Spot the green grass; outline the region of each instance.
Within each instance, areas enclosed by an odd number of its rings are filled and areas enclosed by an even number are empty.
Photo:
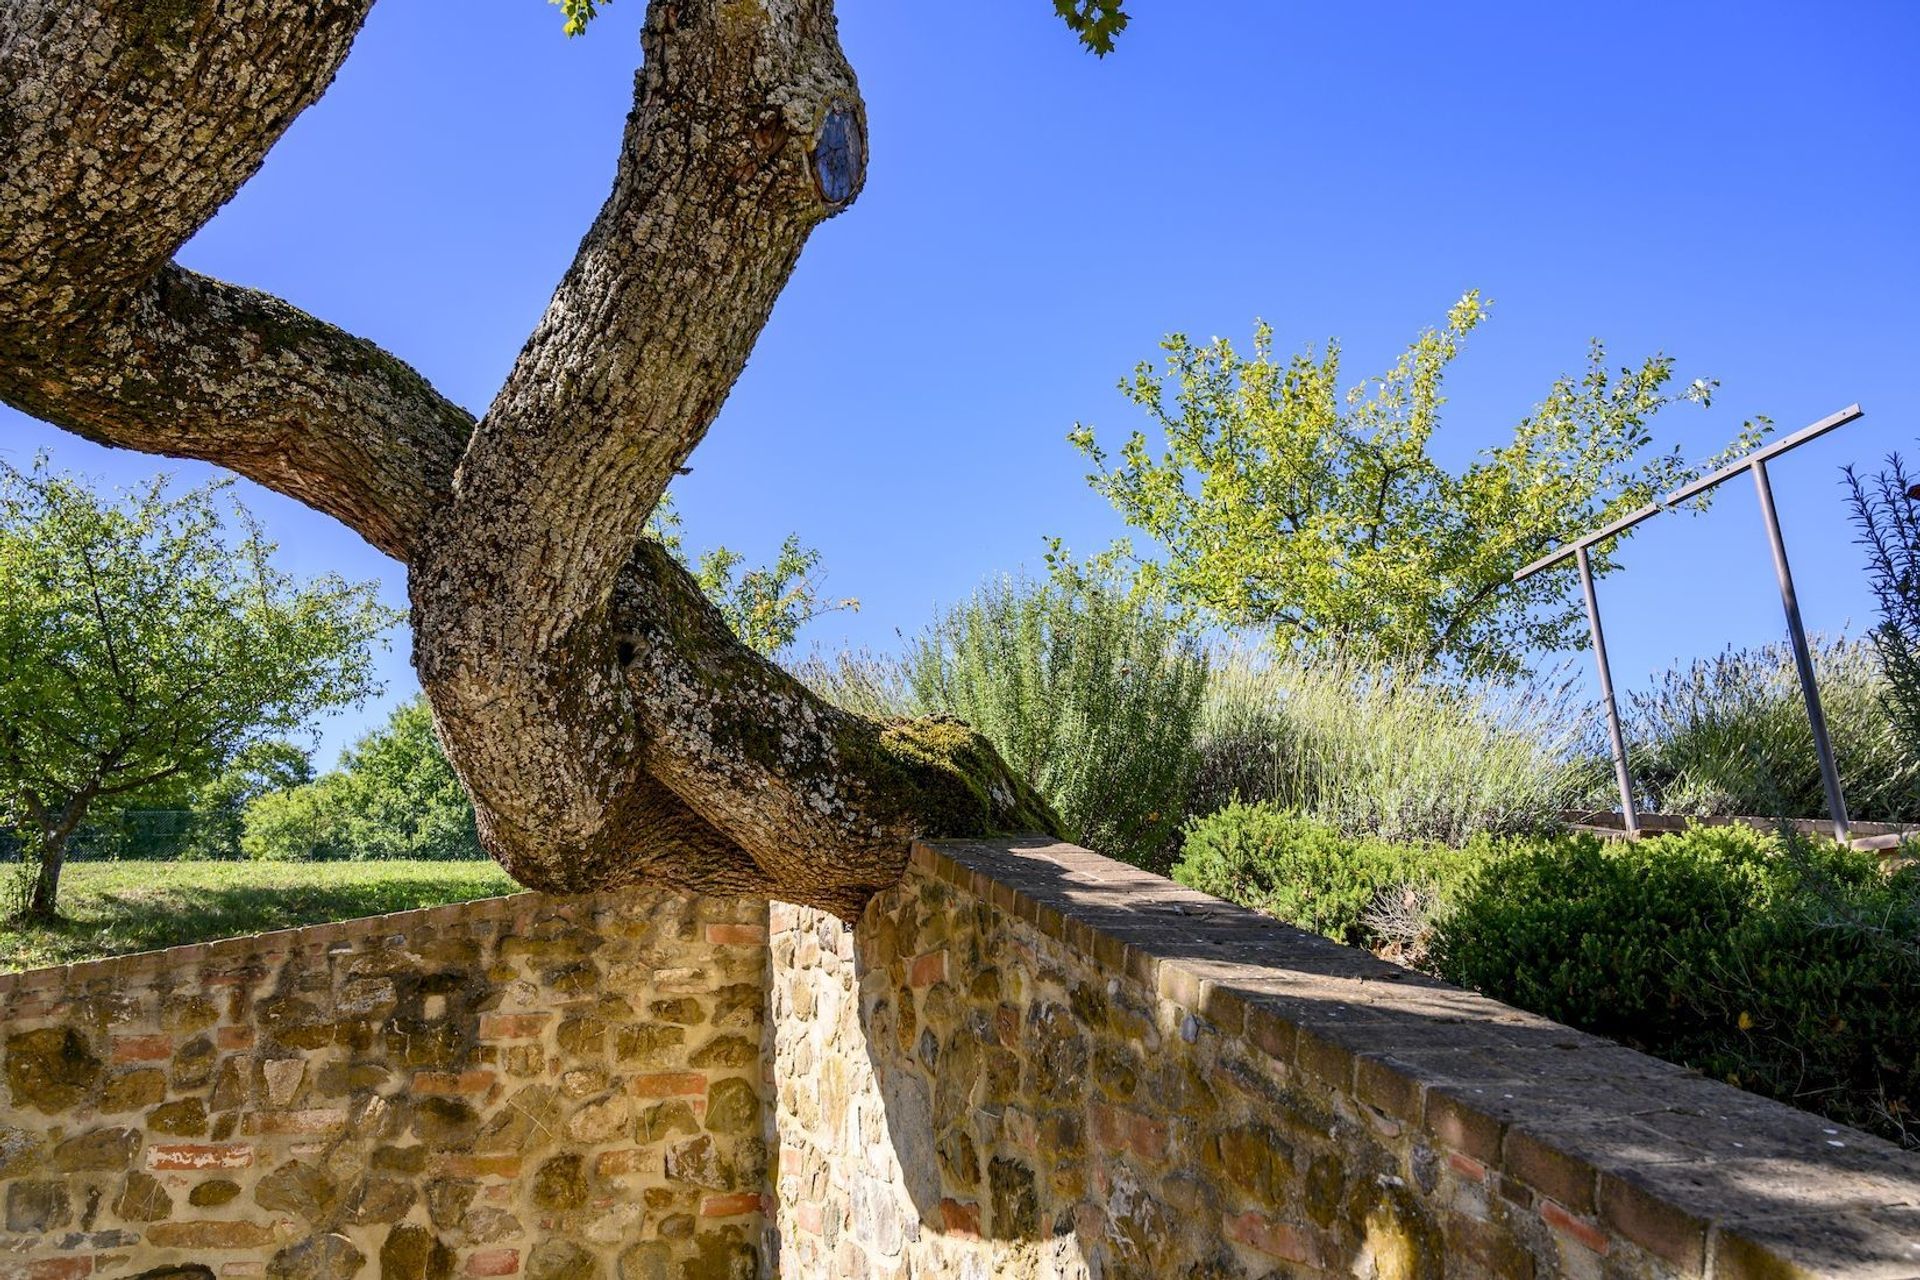
[[[220,862],[112,862],[71,864],[61,876],[62,923],[50,928],[0,925],[0,971],[12,971],[506,894],[519,888],[494,862],[386,861],[380,862],[262,863]]]

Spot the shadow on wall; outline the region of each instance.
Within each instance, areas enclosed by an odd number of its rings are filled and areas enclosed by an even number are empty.
[[[1865,1193],[1891,1205],[1920,1203],[1920,1164],[1860,1134],[1836,1148],[1821,1121],[1125,868],[1064,849],[1115,871],[1105,882],[1028,850],[1000,869],[1024,895],[1076,904],[1063,941],[945,881],[923,866],[870,907],[855,930],[803,909],[776,909],[773,1039],[781,1088],[779,1222],[782,1274],[975,1276],[1174,1277],[1219,1280],[1321,1272],[1382,1277],[1579,1272],[1609,1262],[1655,1276],[1704,1266],[1706,1221],[1723,1215],[1765,1220],[1723,1250],[1784,1242],[1825,1255],[1912,1260],[1920,1208],[1902,1225],[1845,1211]],[[1245,1006],[1141,965],[1140,952],[1223,981],[1233,966],[1284,1016],[1239,1023]],[[1644,1206],[1672,1199],[1689,1210],[1648,1215]],[[1119,939],[1136,948],[1129,977]],[[1153,995],[1144,976],[1181,1002]]]

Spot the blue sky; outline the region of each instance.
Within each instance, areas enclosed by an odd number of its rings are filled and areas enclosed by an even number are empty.
[[[677,492],[693,546],[724,541],[761,560],[793,529],[824,553],[831,591],[861,597],[863,611],[817,622],[806,642],[886,645],[991,574],[1038,562],[1045,534],[1090,552],[1121,531],[1063,436],[1080,419],[1115,437],[1136,423],[1113,384],[1169,330],[1243,337],[1264,316],[1286,347],[1340,338],[1354,379],[1378,369],[1468,287],[1484,290],[1495,310],[1455,368],[1441,454],[1455,463],[1501,438],[1597,335],[1620,363],[1663,349],[1683,374],[1723,380],[1714,409],[1669,411],[1660,437],[1705,457],[1756,412],[1790,430],[1857,399],[1868,417],[1776,466],[1774,481],[1810,627],[1834,630],[1872,617],[1839,486],[1839,465],[1873,460],[1920,438],[1920,4],[1613,3],[1605,6],[1129,2],[1135,21],[1107,60],[1082,53],[1043,0],[947,5],[841,0],[841,27],[871,112],[871,177],[857,206],[816,233],[746,372]],[[606,192],[637,58],[638,0],[614,2],[585,38],[568,41],[539,0],[383,0],[329,95],[297,122],[258,177],[182,254],[193,268],[266,289],[389,347],[470,408],[484,409]],[[1620,680],[1631,687],[1668,662],[1782,634],[1751,487],[1741,483],[1704,517],[1662,516],[1637,536],[1602,595]],[[249,494],[294,569],[374,577],[402,604],[402,570],[329,521],[257,489]],[[165,466],[196,480],[205,469],[100,449],[0,409],[0,448],[17,461],[44,446],[61,465],[124,484]],[[323,726],[322,763],[413,686],[402,637],[389,656],[387,701]]]

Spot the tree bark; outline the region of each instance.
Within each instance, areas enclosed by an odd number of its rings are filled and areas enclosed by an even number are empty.
[[[218,462],[336,517],[409,567],[417,667],[450,758],[473,797],[482,841],[513,875],[536,888],[576,891],[660,878],[696,890],[766,893],[849,913],[903,872],[910,838],[1055,824],[979,736],[952,721],[882,724],[839,711],[737,642],[682,568],[640,533],[668,480],[712,424],[814,227],[852,203],[864,179],[865,109],[838,41],[831,0],[653,0],[613,190],[502,389],[478,423],[397,359],[274,298],[192,274],[167,259],[251,173],[296,114],[320,95],[344,57],[372,0],[13,0],[0,19],[0,399],[103,443]]]

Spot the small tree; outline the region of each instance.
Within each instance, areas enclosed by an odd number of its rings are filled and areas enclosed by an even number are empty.
[[[1909,752],[1920,752],[1920,484],[1906,472],[1902,458],[1896,453],[1887,458],[1887,468],[1865,482],[1849,466],[1844,472],[1860,542],[1868,551],[1868,574],[1881,619],[1869,633],[1886,671],[1886,708]]]
[[[224,527],[223,480],[173,496],[159,477],[117,503],[103,501],[78,479],[53,473],[42,458],[29,474],[0,463],[0,805],[24,838],[23,914],[42,921],[55,917],[59,878],[68,840],[93,805],[178,780],[208,780],[245,747],[296,728],[317,710],[357,703],[375,688],[371,650],[396,617],[376,602],[373,584],[351,584],[331,574],[301,585],[268,563],[273,547],[237,500],[230,504],[238,536]]]
[[[1557,545],[1700,474],[1675,452],[1653,453],[1649,419],[1676,398],[1706,404],[1715,384],[1699,379],[1672,393],[1673,361],[1662,355],[1611,373],[1596,342],[1583,378],[1562,377],[1504,445],[1487,451],[1458,474],[1438,465],[1427,449],[1440,420],[1444,371],[1486,312],[1477,293],[1468,293],[1451,309],[1445,327],[1423,333],[1385,377],[1342,391],[1339,348],[1276,359],[1271,328],[1258,325],[1250,357],[1220,338],[1199,346],[1178,333],[1165,340],[1166,371],[1142,362],[1120,389],[1164,434],[1164,450],[1156,460],[1146,435],[1134,431],[1113,460],[1083,424],[1068,437],[1096,466],[1089,482],[1165,554],[1136,562],[1139,574],[1194,609],[1229,625],[1269,629],[1282,645],[1316,651],[1364,650],[1375,659],[1449,662],[1477,675],[1518,673],[1530,652],[1577,647],[1585,634],[1571,566],[1512,583],[1514,571]],[[1750,422],[1712,466],[1756,443],[1767,427]],[[1595,572],[1612,568],[1611,555],[1595,549]]]
[[[815,618],[840,610],[859,611],[858,598],[832,599],[824,595],[820,551],[803,545],[796,534],[787,535],[773,564],[743,570],[745,555],[723,545],[702,554],[696,564],[684,551],[681,520],[670,492],[664,496],[649,521],[646,532],[691,571],[701,590],[720,612],[732,632],[751,649],[767,657],[775,657],[791,647],[800,629]]]

